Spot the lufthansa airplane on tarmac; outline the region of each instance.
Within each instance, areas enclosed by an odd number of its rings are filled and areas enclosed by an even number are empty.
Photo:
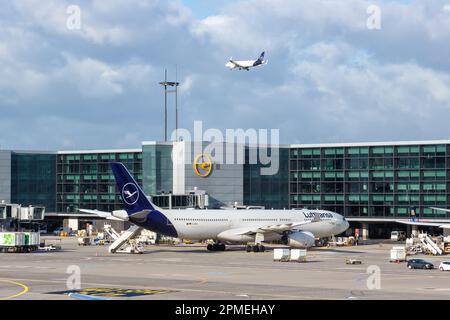
[[[243,69],[249,71],[249,69],[255,67],[265,65],[268,63],[268,60],[264,60],[265,51],[260,56],[257,60],[234,61],[232,57],[226,64],[225,66],[232,70],[236,69],[243,70]]]
[[[112,163],[111,167],[124,205],[124,210],[114,211],[110,213],[93,210],[79,210],[84,212],[93,213],[108,219],[127,221],[144,228],[163,235],[182,239],[197,240],[213,239],[215,244],[209,244],[207,249],[211,251],[225,251],[225,244],[247,244],[247,251],[259,252],[264,250],[263,242],[268,241],[280,240],[289,246],[302,248],[314,246],[316,237],[327,237],[340,234],[348,229],[349,224],[343,216],[333,212],[322,210],[228,210],[202,210],[186,209],[164,210],[157,207],[147,197],[126,168],[122,163]]]

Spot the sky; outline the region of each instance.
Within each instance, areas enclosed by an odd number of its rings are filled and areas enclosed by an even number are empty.
[[[167,67],[170,81],[179,80],[179,127],[191,130],[195,120],[202,120],[204,128],[231,129],[279,129],[281,143],[315,143],[444,139],[450,139],[450,2],[441,0],[345,0],[215,0],[127,0],[23,0],[0,2],[0,149],[60,150],[114,148],[139,148],[142,141],[163,140],[163,91],[159,84]],[[230,71],[224,66],[228,59],[255,59],[265,50],[268,65],[248,71]],[[367,20],[373,21],[373,14],[367,10],[372,4],[380,9],[379,29],[367,27]],[[174,128],[174,100],[169,95],[169,130]],[[80,24],[74,28],[73,11],[68,10],[72,4],[80,9]]]

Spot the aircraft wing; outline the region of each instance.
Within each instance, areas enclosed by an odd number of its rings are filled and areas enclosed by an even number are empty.
[[[411,225],[424,226],[430,226],[437,227],[445,229],[450,229],[450,224],[441,223],[431,222],[419,222],[403,220],[397,220],[396,222],[403,224]],[[429,208],[435,210],[439,211],[450,212],[450,209],[439,208],[435,207],[431,207]]]
[[[228,61],[230,62],[236,66],[236,67],[245,68],[246,68],[246,67],[238,63],[238,62],[231,59]]]
[[[396,220],[397,224],[398,223],[409,225],[426,226],[440,227],[438,228],[450,229],[450,224],[439,223],[431,222],[418,222],[402,220]]]
[[[430,207],[430,209],[441,211],[448,212],[450,212],[450,209],[439,208],[435,207]]]
[[[97,215],[97,216],[110,220],[121,221],[125,221],[116,217],[112,216],[111,212],[107,212],[95,210],[83,209],[79,209],[80,212]]]
[[[297,227],[308,224],[312,223],[314,221],[308,220],[310,221],[304,221],[286,224],[270,225],[258,227],[250,227],[246,230],[241,229],[235,234],[242,235],[252,235],[258,233],[273,233],[271,232],[281,233],[285,231],[293,230]]]

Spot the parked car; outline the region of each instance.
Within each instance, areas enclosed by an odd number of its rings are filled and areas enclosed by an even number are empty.
[[[407,262],[407,267],[410,269],[434,269],[434,265],[430,262],[422,259],[412,259]]]
[[[444,261],[442,262],[441,262],[439,266],[439,270],[444,271],[450,271],[450,261]]]

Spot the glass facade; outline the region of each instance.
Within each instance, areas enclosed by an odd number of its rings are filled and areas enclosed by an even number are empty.
[[[110,165],[111,162],[122,162],[130,171],[134,176],[138,183],[142,186],[142,153],[134,151],[123,152],[62,154],[57,154],[57,191],[56,195],[57,211],[63,213],[68,213],[75,212],[79,209],[96,209],[102,211],[110,211],[122,209],[120,197]]]
[[[435,145],[427,144],[425,145],[410,145],[313,147],[291,148],[289,157],[290,175],[289,181],[290,203],[290,208],[320,208],[327,209],[341,213],[348,217],[397,218],[409,218],[412,213],[418,218],[446,218],[450,217],[448,213],[433,210],[429,207],[438,207],[447,208],[450,202],[450,170],[450,145],[437,144]]]
[[[143,178],[143,188],[145,193],[149,195],[154,195],[171,192],[173,188],[173,175],[172,148],[172,144],[156,144],[146,145],[144,144],[142,148],[142,163],[144,175]]]
[[[11,202],[26,206],[30,205],[39,206],[45,206],[47,212],[54,212],[56,207],[56,154],[23,153],[17,152],[11,152]]]
[[[279,171],[274,175],[261,175],[261,168],[264,166],[260,164],[249,164],[249,150],[247,147],[246,152],[246,161],[244,167],[244,205],[256,205],[263,206],[267,209],[278,209],[289,208],[289,185],[288,181],[289,177],[289,148],[279,148]]]
[[[304,145],[279,148],[279,169],[276,175],[261,175],[262,164],[249,164],[250,149],[246,148],[246,162],[239,171],[239,177],[228,180],[213,175],[201,186],[212,198],[227,187],[243,187],[233,198],[243,196],[238,201],[246,205],[261,205],[268,209],[297,208],[319,208],[328,209],[355,218],[409,218],[413,212],[417,218],[450,218],[450,213],[432,210],[431,207],[450,208],[450,143],[434,143],[410,143],[366,145],[362,144]],[[47,212],[72,213],[81,208],[108,211],[122,209],[121,201],[110,166],[110,162],[123,162],[143,187],[146,194],[153,196],[173,191],[172,143],[143,143],[142,149],[126,150],[65,152],[53,153],[11,151],[11,202],[26,205],[44,205]],[[188,207],[193,205],[186,196],[173,197],[172,207]],[[167,207],[167,196],[155,197],[160,206]],[[190,165],[186,170],[193,170]],[[221,183],[226,180],[229,185]]]

